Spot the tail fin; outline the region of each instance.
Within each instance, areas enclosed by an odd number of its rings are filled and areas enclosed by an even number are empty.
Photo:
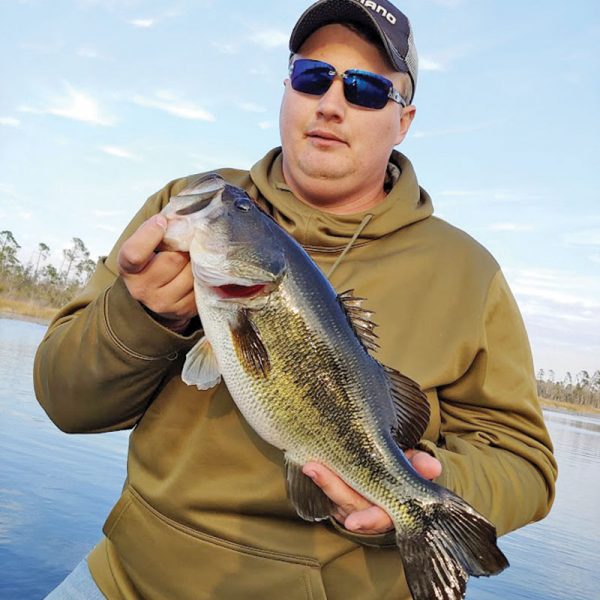
[[[397,534],[397,543],[401,553],[408,585],[414,600],[462,600],[465,595],[468,576],[486,576],[498,574],[510,564],[496,544],[496,528],[460,498],[450,492],[445,492],[442,502],[429,506],[428,512],[424,516],[424,529],[418,536],[406,537]]]

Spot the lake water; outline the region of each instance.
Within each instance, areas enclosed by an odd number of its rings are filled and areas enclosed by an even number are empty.
[[[118,496],[125,474],[127,436],[125,432],[97,435],[65,435],[53,426],[35,400],[31,380],[33,356],[46,328],[36,324],[0,318],[0,600],[38,600],[59,583],[99,539],[104,519]],[[600,418],[548,412],[546,418],[555,445],[560,471],[557,499],[551,515],[545,520],[502,538],[499,544],[511,562],[511,567],[501,575],[490,579],[470,579],[467,600],[600,600],[600,569],[597,564],[600,542]]]

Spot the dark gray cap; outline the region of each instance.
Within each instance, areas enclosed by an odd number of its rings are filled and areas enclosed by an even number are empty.
[[[308,37],[319,28],[329,24],[347,22],[362,24],[371,29],[380,38],[392,65],[397,71],[409,74],[414,88],[409,102],[413,100],[416,87],[418,68],[418,59],[410,23],[406,16],[390,2],[386,0],[319,0],[312,5],[301,15],[292,32],[290,39],[290,51],[296,53]]]

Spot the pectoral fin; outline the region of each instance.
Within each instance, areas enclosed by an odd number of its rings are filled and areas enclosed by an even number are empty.
[[[220,370],[214,353],[211,345],[207,338],[203,337],[187,354],[181,376],[183,381],[189,385],[196,385],[198,389],[205,390],[215,386],[220,382],[221,378]]]
[[[236,321],[231,327],[235,351],[244,369],[252,375],[267,378],[269,375],[271,368],[268,352],[254,324],[250,318],[247,310],[243,309],[238,312]]]
[[[336,506],[312,480],[302,472],[302,466],[285,454],[286,477],[288,496],[295,508],[299,516],[308,521],[317,521],[326,519],[335,512]]]

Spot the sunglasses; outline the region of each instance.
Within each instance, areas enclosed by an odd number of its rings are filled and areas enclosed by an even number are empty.
[[[352,104],[371,109],[382,109],[390,99],[404,107],[406,103],[398,90],[393,87],[393,83],[385,77],[371,72],[354,69],[350,69],[340,74],[331,64],[320,61],[308,59],[297,59],[290,66],[289,71],[292,88],[299,92],[320,96],[326,93],[337,75],[342,78],[345,99]]]

